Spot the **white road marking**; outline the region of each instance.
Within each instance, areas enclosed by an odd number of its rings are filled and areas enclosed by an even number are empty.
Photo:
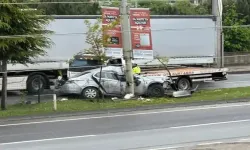
[[[0,146],[9,145],[19,144],[28,143],[38,142],[53,141],[59,140],[74,139],[82,138],[93,137],[97,135],[84,135],[82,136],[78,136],[66,137],[56,138],[44,139],[36,140],[22,141],[14,142],[4,143],[0,143]]]
[[[220,142],[216,141],[218,142],[209,142],[197,144],[197,146],[203,146],[215,144],[222,144],[224,142]]]
[[[58,140],[75,139],[83,138],[94,137],[100,136],[111,135],[115,133],[106,133],[108,134],[104,134],[88,135],[74,136],[68,137],[52,138],[46,139],[32,140],[22,141],[12,142],[4,143],[0,143],[0,146],[10,145],[19,144],[30,143],[39,142],[54,141]],[[173,129],[188,128],[201,126],[216,125],[230,123],[238,123],[250,121],[250,119],[246,120],[239,120],[235,121],[221,122],[211,123],[203,124],[191,125],[187,126],[183,126],[169,127],[171,130],[171,128]],[[160,150],[171,149],[184,147],[182,144],[181,146],[177,146],[165,147],[149,149],[147,150]],[[219,142],[217,141],[215,142],[209,142],[201,143],[190,145],[184,145],[186,146],[201,145],[205,145],[218,144],[223,142]],[[245,139],[240,139],[234,142],[241,142],[249,140],[250,139],[243,138]],[[139,131],[129,131],[132,132],[140,132],[149,131],[147,130],[143,130]],[[151,129],[154,130],[160,130],[158,129]]]
[[[183,126],[169,127],[172,129],[177,129],[186,128],[197,127],[204,126],[215,125],[224,124],[237,123],[246,122],[250,122],[250,119],[246,119],[248,120],[239,120],[233,121],[219,122],[209,123],[203,124],[189,125]]]
[[[250,138],[246,139],[241,139],[237,142],[250,142]]]
[[[91,117],[84,117],[68,119],[49,120],[45,121],[29,122],[18,123],[8,124],[0,124],[0,127],[12,126],[29,125],[34,124],[51,123],[61,122],[76,121],[83,120],[98,119],[107,118],[124,117],[129,116],[146,115],[156,114],[167,113],[182,112],[189,111],[204,110],[213,109],[228,108],[237,107],[250,106],[250,103],[245,103],[241,104],[237,104],[221,105],[215,105],[202,107],[200,106],[191,108],[171,110],[165,110],[167,109],[160,111],[151,111],[135,113],[122,114],[118,115],[111,115]]]

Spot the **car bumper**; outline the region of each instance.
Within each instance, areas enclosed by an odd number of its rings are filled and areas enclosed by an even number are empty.
[[[60,87],[59,92],[61,95],[66,95],[75,94],[80,95],[82,91],[82,88],[76,84],[74,83],[66,83]]]

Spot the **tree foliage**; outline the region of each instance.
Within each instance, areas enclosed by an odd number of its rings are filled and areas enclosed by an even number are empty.
[[[0,20],[0,34],[3,38],[0,38],[0,58],[1,60],[5,59],[10,61],[14,63],[16,62],[24,64],[28,62],[32,62],[32,58],[41,55],[45,55],[46,51],[43,49],[51,46],[51,40],[44,34],[51,34],[51,31],[45,29],[49,23],[51,19],[46,17],[40,17],[37,15],[41,15],[41,11],[29,10],[22,10],[28,8],[22,5],[12,5],[4,4],[0,6],[1,13]],[[24,35],[37,35],[35,36],[22,36]],[[7,0],[1,0],[5,2],[10,2]],[[15,36],[19,34],[21,36]],[[16,1],[11,1],[14,2]]]
[[[44,11],[44,14],[49,15],[93,15],[100,14],[99,4],[97,3],[88,3],[91,1],[87,0],[71,0],[66,2],[84,2],[82,3],[61,3],[59,2],[64,2],[61,0],[22,0],[23,2],[27,2],[32,3],[28,5],[29,7],[38,9]],[[40,2],[42,3],[38,4],[31,4],[35,2],[35,3]],[[50,3],[45,3],[48,2]],[[56,3],[57,1],[58,3]]]
[[[204,10],[200,10],[204,8],[203,7],[201,8],[192,4],[189,0],[186,0],[182,1],[178,1],[174,4],[171,4],[165,1],[146,1],[140,2],[139,0],[139,7],[148,8],[150,8],[151,12],[151,14],[156,15],[194,15],[198,14],[199,11],[206,11]]]
[[[92,24],[89,20],[85,20],[84,22],[88,29],[86,34],[87,34],[85,42],[90,45],[90,47],[86,49],[84,49],[84,53],[91,54],[95,56],[97,60],[99,60],[101,64],[102,63],[107,59],[106,54],[106,49],[109,39],[109,35],[104,33],[106,33],[109,30],[115,27],[119,24],[120,20],[118,19],[115,21],[114,21],[108,25],[104,26],[102,26],[102,19],[97,19],[97,21]]]
[[[244,19],[246,19],[246,23],[245,21],[246,24],[250,24],[250,0],[237,0],[236,2],[237,6],[236,4],[237,8],[237,12],[239,13],[239,18]]]
[[[139,2],[139,7],[146,8],[150,8],[151,14],[154,15],[167,15],[174,14],[176,13],[176,9],[171,6],[170,4],[163,1],[158,1],[152,2],[153,1],[149,2]]]
[[[224,29],[225,39],[225,48],[224,46],[225,51],[229,52],[238,51],[249,51],[250,49],[250,30],[249,28],[239,27],[238,26],[242,25],[247,21],[244,19],[240,19],[236,9],[238,9],[237,8],[235,3],[232,3],[224,6],[223,21],[223,26],[232,26],[232,28],[226,28]]]

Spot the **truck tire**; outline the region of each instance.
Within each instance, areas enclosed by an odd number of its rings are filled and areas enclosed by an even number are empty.
[[[192,87],[192,81],[187,77],[180,77],[177,81],[176,83],[178,90],[190,90]]]
[[[165,91],[162,85],[158,84],[153,84],[149,86],[148,91],[148,96],[151,97],[163,97],[165,95]]]
[[[41,75],[32,75],[34,76],[30,76],[28,79],[27,84],[27,90],[29,94],[37,94],[39,91],[39,79],[40,81],[40,92],[41,94],[44,90],[46,86],[47,87],[46,79]]]
[[[82,92],[82,97],[86,99],[94,99],[99,98],[99,94],[100,96],[99,91],[97,88],[93,87],[87,87],[89,88],[85,88]]]

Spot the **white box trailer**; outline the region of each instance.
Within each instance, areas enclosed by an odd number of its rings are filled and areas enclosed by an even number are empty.
[[[54,20],[48,25],[47,29],[54,31],[56,33],[50,37],[54,43],[50,49],[47,49],[47,56],[35,60],[35,64],[29,64],[26,66],[19,64],[14,65],[10,64],[8,66],[8,83],[7,90],[27,90],[31,93],[35,93],[38,88],[37,84],[39,80],[43,83],[42,89],[46,88],[50,88],[50,81],[56,79],[59,74],[58,71],[62,71],[66,78],[69,73],[74,74],[84,70],[85,66],[75,68],[68,65],[67,60],[71,58],[78,53],[91,46],[85,43],[87,28],[83,21],[87,19],[92,23],[101,17],[96,15],[90,16],[82,15],[84,16],[53,16]],[[165,56],[169,58],[169,64],[180,65],[213,65],[217,53],[216,46],[217,48],[216,32],[214,16],[157,16],[151,15],[151,22],[153,46],[154,55]]]
[[[214,64],[214,60],[216,56],[217,50],[217,35],[216,30],[215,17],[210,15],[206,16],[190,16],[186,15],[182,16],[152,15],[151,18],[151,25],[153,46],[153,50],[154,56],[165,56],[169,58],[169,64],[181,65],[196,64]],[[55,48],[59,49],[65,53],[62,57],[66,58],[72,53],[68,50],[70,49],[73,51],[77,50],[81,51],[91,46],[85,43],[86,37],[87,28],[85,24],[84,25],[84,20],[88,20],[93,24],[96,20],[96,19],[102,17],[97,15],[87,16],[82,16],[55,16],[56,19],[51,23],[50,27],[56,31],[57,35],[53,36],[53,40],[56,44]],[[107,53],[108,56],[122,57],[122,53],[115,52],[117,53]],[[54,55],[53,50],[50,54]],[[142,55],[141,58],[145,58]]]

